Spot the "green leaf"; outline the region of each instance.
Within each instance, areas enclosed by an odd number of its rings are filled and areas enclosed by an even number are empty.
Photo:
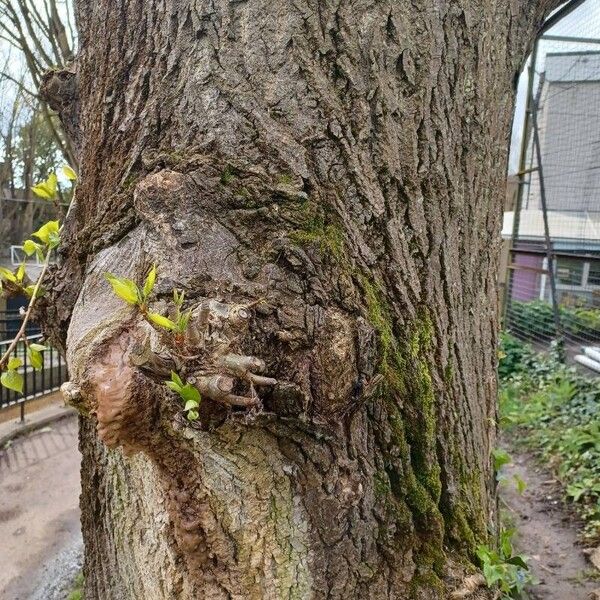
[[[190,410],[187,414],[187,418],[189,421],[193,421],[198,419],[199,417],[199,412],[196,410]]]
[[[507,558],[511,556],[513,551],[512,548],[512,538],[514,534],[514,529],[503,529],[500,534],[500,549],[503,557]]]
[[[149,320],[156,325],[163,328],[170,330],[174,329],[176,325],[173,321],[166,317],[155,312],[149,311],[147,315]]]
[[[179,314],[176,324],[176,331],[180,333],[184,333],[187,329],[192,313],[191,309],[183,314]]]
[[[525,481],[517,474],[516,473],[513,477],[516,486],[517,492],[521,495],[523,494],[527,487],[527,485]]]
[[[39,352],[42,352],[48,349],[47,346],[41,344],[35,343],[31,343],[30,342],[29,347]]]
[[[70,166],[66,165],[64,165],[61,170],[65,177],[70,181],[77,181],[78,177],[76,173]]]
[[[35,185],[31,189],[34,194],[43,199],[48,200],[54,200],[56,196],[58,187],[57,177],[55,173],[51,173],[48,178],[44,181]]]
[[[129,279],[115,276],[109,273],[105,273],[105,278],[111,285],[115,294],[127,303],[134,305],[138,304],[140,300],[140,293],[136,283]]]
[[[15,276],[18,283],[22,283],[24,279],[26,271],[25,272],[25,267],[22,263],[17,270]]]
[[[169,381],[164,381],[165,385],[170,389],[175,392],[179,394],[181,391],[181,386],[176,383],[177,382]]]
[[[509,454],[505,451],[501,449],[495,449],[492,453],[493,458],[494,462],[494,470],[498,471],[505,465],[511,462],[511,458]]]
[[[16,283],[17,281],[15,274],[14,274],[8,269],[4,267],[0,267],[0,278],[10,282]]]
[[[510,564],[518,566],[525,570],[529,570],[529,566],[526,561],[524,557],[520,555],[516,555],[505,561]]]
[[[492,586],[503,578],[502,570],[498,566],[490,564],[483,564],[483,571],[488,587]]]
[[[48,244],[49,249],[53,249],[57,247],[60,243],[60,237],[58,233],[50,233],[49,237]]]
[[[22,375],[15,370],[10,369],[2,373],[0,377],[0,383],[5,387],[20,393],[24,392],[23,391],[24,380]]]
[[[143,296],[146,300],[149,297],[154,287],[156,280],[156,275],[157,271],[156,269],[156,265],[153,265],[146,278],[143,288]]]
[[[197,401],[193,400],[188,400],[185,405],[184,407],[184,411],[188,411],[199,407],[199,403]]]
[[[183,304],[185,297],[185,292],[183,291],[179,293],[177,289],[173,289],[173,297],[174,303],[176,306],[180,308]]]
[[[23,244],[23,249],[27,256],[30,256],[38,252],[41,248],[41,246],[37,243],[32,240],[28,239]]]
[[[30,363],[33,368],[38,370],[43,367],[43,358],[41,353],[30,346],[27,351],[28,356]]]
[[[36,286],[32,284],[33,285],[26,286],[24,289],[25,294],[30,298],[33,296]],[[36,294],[36,298],[38,298],[42,296],[44,292],[43,288],[39,287],[37,292]]]
[[[45,244],[49,246],[52,244],[58,245],[59,235],[60,226],[59,221],[49,221],[37,230],[32,236],[36,237]]]
[[[201,396],[199,392],[192,384],[186,383],[182,388],[180,392],[181,397],[185,401],[193,401],[199,404],[201,399]]]
[[[20,358],[16,357],[12,357],[9,361],[7,365],[8,370],[13,370],[18,368],[22,366],[23,362]]]
[[[179,387],[183,387],[183,382],[179,375],[176,372],[172,371],[171,372],[171,380],[179,386]]]

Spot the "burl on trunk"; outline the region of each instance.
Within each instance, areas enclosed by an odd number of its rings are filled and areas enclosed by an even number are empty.
[[[47,330],[66,350],[72,381],[66,392],[81,409],[82,495],[86,598],[115,599],[445,598],[473,568],[474,548],[495,533],[495,490],[489,455],[494,444],[496,339],[496,269],[508,139],[516,77],[537,28],[556,2],[513,0],[393,1],[267,0],[77,0],[81,50],[74,68],[46,75],[45,90],[77,146],[82,176],[66,225],[61,265],[53,272],[52,292],[44,302]],[[184,290],[193,315],[187,333],[171,346],[113,294],[103,276],[106,271],[140,281],[153,263],[159,272],[154,308],[166,312],[173,289]],[[199,421],[192,425],[183,418],[182,403],[163,385],[171,367],[204,391]]]

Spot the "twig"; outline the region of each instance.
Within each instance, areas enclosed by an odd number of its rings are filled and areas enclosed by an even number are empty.
[[[48,249],[43,266],[42,270],[37,280],[27,309],[20,328],[15,337],[0,360],[0,370],[3,369],[10,355],[16,347],[20,339],[25,335],[26,327],[32,312],[38,292],[49,265],[51,254],[51,249]]]

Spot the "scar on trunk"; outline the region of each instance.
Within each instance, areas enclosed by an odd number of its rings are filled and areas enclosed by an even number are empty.
[[[110,448],[121,446],[126,455],[141,449],[148,435],[153,403],[149,387],[153,387],[151,382],[144,379],[130,362],[130,351],[135,340],[132,332],[124,332],[110,341],[104,353],[89,369],[88,384],[95,406],[98,436]]]
[[[247,305],[228,304],[206,299],[193,309],[190,323],[185,333],[175,339],[170,332],[153,330],[140,318],[109,340],[102,343],[90,363],[81,382],[68,382],[62,386],[63,395],[68,403],[81,409],[86,408],[97,416],[97,435],[110,449],[122,446],[126,455],[152,446],[151,436],[156,434],[155,424],[161,400],[169,392],[162,382],[174,371],[199,390],[203,401],[211,401],[231,407],[261,409],[259,390],[277,385],[278,380],[264,375],[266,364],[260,358],[240,353],[244,340],[249,331],[250,311]]]

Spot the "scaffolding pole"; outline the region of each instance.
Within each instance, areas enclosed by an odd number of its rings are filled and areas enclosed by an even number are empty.
[[[549,227],[547,201],[543,167],[541,147],[537,117],[540,95],[542,87],[542,81],[540,81],[538,94],[532,104],[531,118],[534,150],[536,155],[540,190],[540,199],[542,207],[546,253],[548,277],[550,285],[555,332],[559,357],[564,361],[564,340],[562,331],[560,313],[557,296],[555,274],[555,260]]]

